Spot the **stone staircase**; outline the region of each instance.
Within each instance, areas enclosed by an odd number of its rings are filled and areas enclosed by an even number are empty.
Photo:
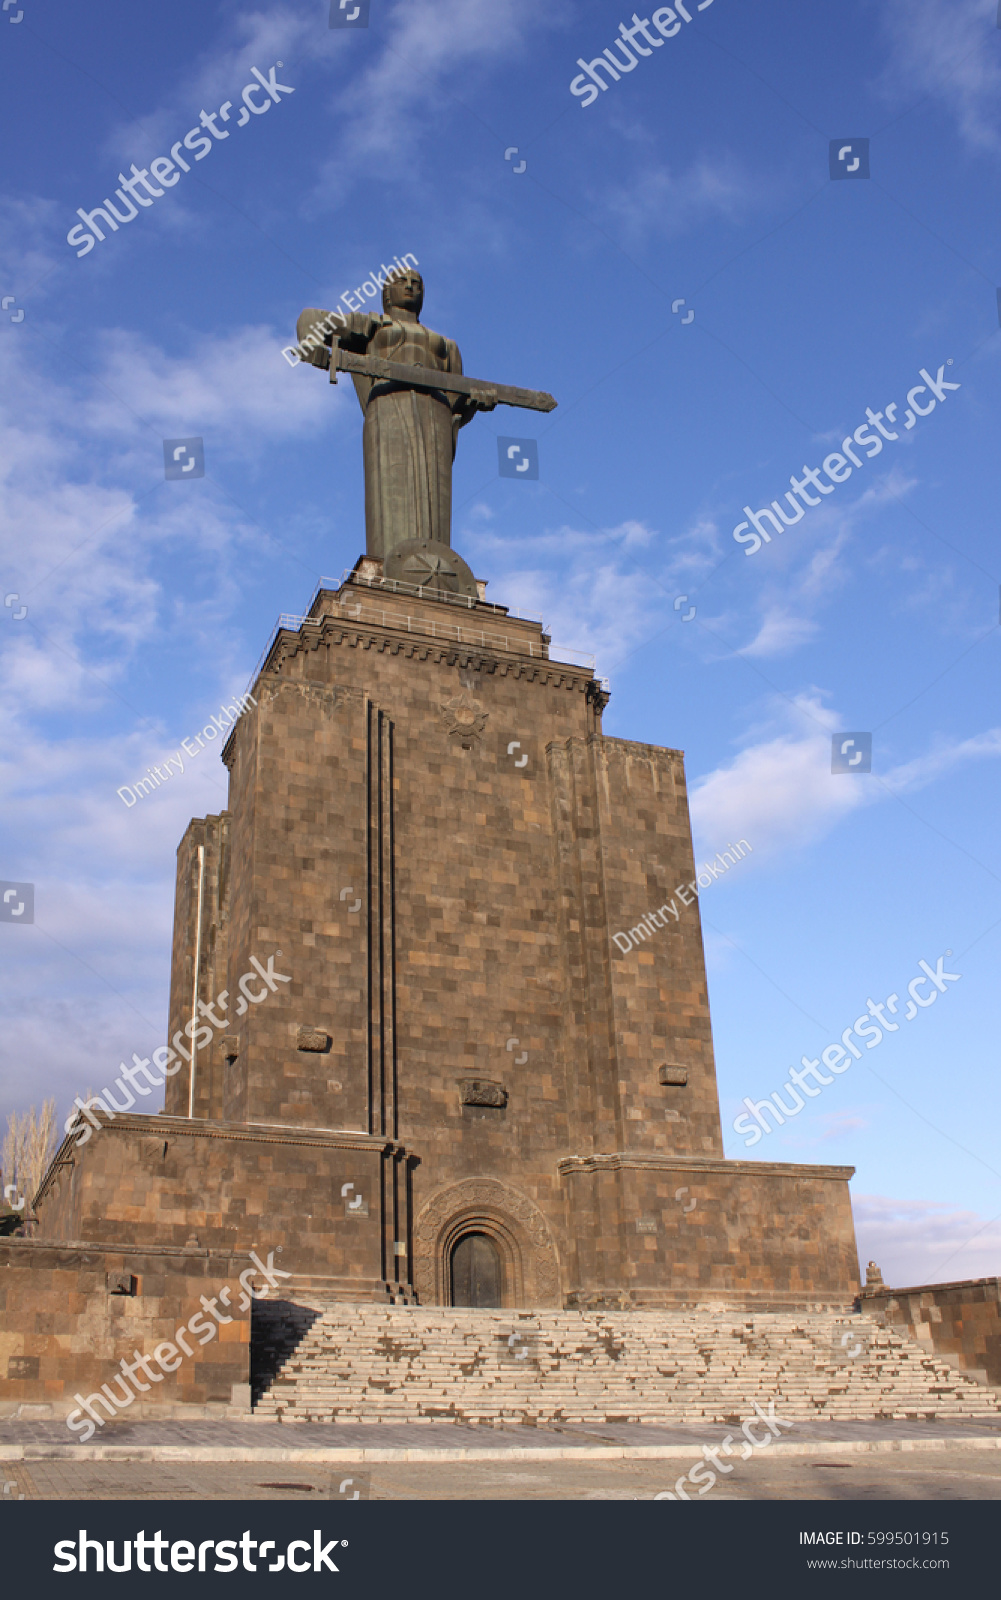
[[[779,1415],[793,1420],[998,1417],[999,1397],[906,1338],[863,1315],[831,1312],[763,1312],[714,1307],[682,1311],[605,1312],[484,1310],[306,1302],[296,1310],[298,1325],[306,1330],[255,1407],[257,1420],[389,1423],[451,1421],[470,1424],[733,1423],[751,1416],[753,1404],[774,1401]]]

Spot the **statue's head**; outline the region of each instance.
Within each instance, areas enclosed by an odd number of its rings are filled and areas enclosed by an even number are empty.
[[[388,277],[383,289],[383,310],[386,315],[391,315],[393,307],[419,315],[423,304],[424,292],[423,279],[415,269],[406,268],[401,274],[398,270],[393,277]]]

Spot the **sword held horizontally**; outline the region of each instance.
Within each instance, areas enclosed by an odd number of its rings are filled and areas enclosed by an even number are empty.
[[[323,350],[323,355],[330,358],[330,380],[336,383],[336,372],[341,371],[426,390],[465,395],[492,404],[502,404],[545,412],[553,410],[558,403],[549,393],[500,384],[490,383],[460,375],[414,365],[399,363],[375,356],[350,352],[337,345],[331,351]]]

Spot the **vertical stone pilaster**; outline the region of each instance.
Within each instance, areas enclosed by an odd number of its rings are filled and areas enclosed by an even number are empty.
[[[683,899],[676,886],[690,885],[696,876],[682,752],[607,738],[595,742],[601,812],[601,839],[608,918],[605,948],[609,956],[622,1121],[621,1148],[715,1156],[723,1153],[698,895],[686,888]],[[624,951],[612,940],[616,930],[631,937],[634,946]],[[643,924],[647,912],[658,912],[657,920]]]
[[[387,714],[371,702],[366,703],[367,855],[368,1026],[367,1035],[368,1132],[396,1139],[398,1129],[397,1091],[398,1079],[396,1032],[396,905],[393,723]]]
[[[226,812],[191,821],[178,849],[168,1039],[179,1033],[181,1052],[191,1055],[192,1037],[187,1031],[192,1021],[195,951],[199,949],[197,999],[211,1005],[227,986],[230,885],[230,813]],[[197,1049],[194,1116],[218,1120],[223,1114],[224,1045],[222,1033],[211,1027],[212,1041]],[[168,1115],[188,1116],[191,1066],[183,1059],[180,1071],[166,1079],[165,1110]],[[199,935],[199,876],[201,880],[200,940]],[[200,874],[199,846],[205,851]],[[199,1027],[208,1026],[199,1018]]]
[[[616,1148],[620,1120],[607,951],[607,941],[597,797],[590,741],[572,737],[561,744],[553,743],[547,749],[557,885],[558,945],[564,959],[565,991],[563,1028],[565,1088],[572,1153],[583,1155]],[[567,1187],[567,1236],[572,1242],[572,1258],[567,1264],[567,1289],[571,1294],[600,1288],[617,1277],[617,1254],[618,1228],[607,1210],[600,1183],[575,1183]]]

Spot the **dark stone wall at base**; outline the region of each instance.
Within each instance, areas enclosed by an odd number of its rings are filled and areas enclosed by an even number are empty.
[[[345,1280],[345,1298],[370,1299],[384,1278],[406,1282],[410,1252],[406,1159],[392,1142],[360,1133],[243,1125],[126,1113],[100,1129],[81,1147],[65,1139],[40,1190],[37,1206],[42,1236],[51,1242],[84,1238],[99,1244],[148,1243],[181,1250],[190,1245],[214,1252],[237,1253],[283,1251],[283,1265],[292,1273]]]
[[[991,1387],[1001,1387],[1001,1277],[894,1289],[862,1289],[861,1308],[882,1322],[916,1339],[953,1366]]]
[[[135,1351],[148,1357],[198,1314],[206,1319],[201,1297],[214,1298],[228,1285],[231,1304],[223,1311],[233,1320],[216,1326],[215,1338],[203,1345],[190,1336],[193,1354],[121,1410],[127,1418],[167,1416],[200,1407],[207,1414],[246,1414],[250,1407],[250,1304],[241,1312],[240,1275],[252,1265],[246,1257],[194,1249],[175,1250],[80,1242],[60,1244],[34,1239],[0,1239],[0,1416],[64,1416],[76,1409],[75,1393],[88,1397],[115,1378],[122,1358],[132,1363]]]
[[[622,1152],[602,1156],[570,1158],[558,1163],[570,1196],[575,1247],[569,1305],[671,1306],[697,1304],[716,1299],[762,1307],[850,1303],[858,1292],[859,1274],[848,1183],[853,1168],[731,1161],[722,1158],[668,1157]]]

